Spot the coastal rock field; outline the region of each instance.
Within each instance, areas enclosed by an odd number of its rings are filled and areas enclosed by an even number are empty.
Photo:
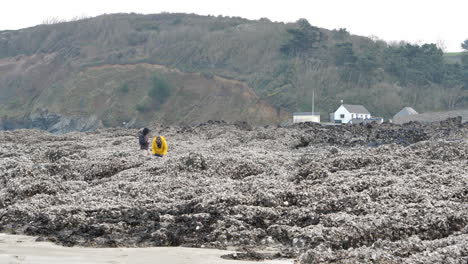
[[[239,122],[232,124],[216,121],[189,127],[172,127],[152,126],[152,135],[165,135],[169,145],[169,154],[162,158],[145,156],[139,149],[136,129],[117,128],[59,135],[37,130],[0,131],[0,232],[39,236],[39,240],[45,240],[68,246],[119,247],[180,246],[215,248],[234,248],[244,253],[224,257],[235,259],[266,259],[286,257],[295,258],[298,264],[315,263],[468,263],[468,125],[455,118],[430,124],[410,123],[404,125],[382,124],[327,126],[309,123],[286,126],[253,127],[246,123]]]

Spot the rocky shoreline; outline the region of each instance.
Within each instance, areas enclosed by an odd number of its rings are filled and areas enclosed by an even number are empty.
[[[92,131],[104,127],[102,121],[95,116],[85,117],[68,117],[54,113],[50,113],[46,110],[21,117],[11,118],[4,117],[0,118],[0,131],[4,130],[9,131],[9,130],[28,129],[38,129],[47,131],[56,134],[63,134],[76,131],[83,132]]]
[[[405,125],[385,124],[330,126],[303,124],[289,126],[252,127],[245,123],[209,122],[195,127],[153,127],[153,132],[166,136],[169,143],[169,155],[161,159],[144,157],[139,153],[134,129],[104,129],[91,132],[54,135],[38,130],[0,131],[0,231],[32,235],[67,246],[118,247],[181,246],[217,248],[237,247],[251,257],[258,251],[272,249],[277,257],[295,257],[299,263],[466,263],[468,256],[468,125],[456,118],[431,124],[410,123]]]

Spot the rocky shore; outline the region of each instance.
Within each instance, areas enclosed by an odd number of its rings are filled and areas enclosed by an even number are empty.
[[[246,253],[233,258],[296,258],[296,263],[468,263],[468,123],[462,124],[460,117],[445,121],[429,124],[410,123],[404,125],[384,124],[330,126],[303,124],[281,127],[253,127],[245,123],[209,122],[195,127],[152,127],[153,134],[165,135],[169,143],[169,154],[163,158],[143,157],[138,149],[135,129],[105,129],[92,132],[55,135],[39,130],[0,131],[0,232],[27,234],[67,246],[116,247],[180,246],[216,248],[234,247]],[[257,253],[268,249],[272,254]]]
[[[46,110],[21,117],[12,118],[0,117],[0,131],[5,130],[30,129],[38,129],[47,131],[56,134],[62,134],[76,131],[83,132],[92,131],[104,127],[101,120],[97,116],[81,117],[68,117],[54,113],[50,113]]]

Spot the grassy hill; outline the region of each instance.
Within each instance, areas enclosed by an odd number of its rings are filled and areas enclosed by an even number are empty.
[[[466,66],[444,62],[443,53],[431,44],[390,46],[385,42],[352,35],[344,29],[330,30],[316,28],[303,19],[293,23],[275,23],[265,19],[255,21],[234,17],[220,17],[162,13],[154,15],[121,14],[107,15],[70,22],[38,26],[21,30],[0,32],[0,116],[7,118],[31,114],[43,108],[69,116],[97,115],[105,125],[114,126],[130,120],[155,121],[171,124],[204,122],[209,119],[244,120],[260,124],[276,123],[289,118],[287,112],[309,110],[313,88],[316,95],[316,109],[325,117],[339,105],[340,100],[353,104],[365,104],[374,115],[390,117],[405,105],[411,105],[419,111],[455,109],[468,106]]]

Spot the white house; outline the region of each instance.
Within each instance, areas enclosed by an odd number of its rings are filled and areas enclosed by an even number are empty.
[[[360,105],[355,105],[343,104],[334,112],[333,117],[335,123],[348,123],[353,119],[367,119],[371,118],[371,114],[370,113],[364,106]]]
[[[297,113],[293,113],[293,123],[309,122],[313,122],[320,123],[320,113],[310,112],[295,112]]]

